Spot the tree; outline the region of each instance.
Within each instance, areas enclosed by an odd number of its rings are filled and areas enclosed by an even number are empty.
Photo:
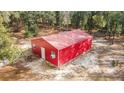
[[[101,29],[101,30],[105,28],[107,24],[107,19],[108,21],[107,17],[107,13],[106,15],[107,11],[106,12],[102,11],[103,12],[95,12],[97,13],[93,16],[94,24],[95,22],[94,26],[95,24],[95,28],[100,29]]]
[[[82,16],[82,12],[74,12],[73,16],[72,14],[71,22],[72,26],[76,27],[74,28],[79,28],[80,26]]]
[[[120,19],[119,17],[120,21],[120,24],[122,24],[122,30],[121,31],[124,35],[124,12],[122,10],[120,13]]]
[[[23,24],[20,16],[21,12],[11,12],[9,19],[10,18],[9,26],[10,25],[12,31],[14,32],[18,32],[22,30],[23,26]]]
[[[95,27],[95,23],[93,17],[94,16],[95,16],[97,12],[93,11],[91,12],[87,12],[88,17],[87,24],[87,29],[90,34],[92,34],[92,31]]]
[[[6,12],[8,11],[4,12],[6,11],[1,11],[0,13],[3,19],[3,23],[5,27],[6,26],[9,30],[10,28],[10,31],[17,32],[21,30],[22,26],[22,22],[20,17],[20,13],[22,12],[14,12],[16,11],[12,12]]]
[[[109,12],[109,16],[107,17],[109,17],[107,25],[108,24],[109,39],[110,39],[110,37],[112,37],[111,42],[112,40],[112,44],[114,44],[114,40],[116,35],[121,33],[122,29],[122,24],[120,24],[120,20],[121,22],[120,18],[121,16],[120,12]]]
[[[14,60],[16,60],[19,56],[20,58],[21,53],[19,49],[15,46],[14,47],[14,42],[12,38],[11,39],[10,35],[7,30],[4,26],[3,23],[4,21],[2,16],[1,15],[0,13],[0,60],[4,61],[6,59],[10,61],[8,62],[14,62]]]
[[[21,14],[21,18],[23,21],[25,28],[25,37],[34,36],[36,36],[38,32],[38,28],[37,19],[36,20],[37,16],[36,18],[37,13],[33,12],[25,11],[27,12],[22,12]]]
[[[60,12],[59,11],[55,11],[56,24],[56,26],[60,26]]]

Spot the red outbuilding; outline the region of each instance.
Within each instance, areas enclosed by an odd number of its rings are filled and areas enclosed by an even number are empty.
[[[59,33],[46,36],[44,36],[37,38],[31,40],[32,48],[32,52],[45,60],[46,60],[52,64],[57,67],[59,67],[64,64],[68,62],[81,54],[84,53],[90,49],[92,44],[92,36],[91,36],[83,31],[79,29],[75,30],[62,32],[59,32]]]

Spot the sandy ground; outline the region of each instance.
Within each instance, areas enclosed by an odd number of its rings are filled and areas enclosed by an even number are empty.
[[[41,59],[36,57],[31,53],[30,44],[29,40],[28,39],[24,41],[25,40],[20,40],[19,43],[20,43],[20,47],[24,49],[24,57],[20,58],[17,63],[0,68],[0,80],[89,80],[87,81],[95,80],[99,81],[100,80],[124,80],[124,64],[123,66],[124,60],[124,41],[123,41],[119,43],[115,43],[114,45],[110,45],[108,41],[102,38],[94,38],[93,42],[93,46],[92,49],[85,54],[79,56],[75,59],[67,64],[63,66],[59,69],[51,66],[44,61],[41,61]],[[117,65],[119,66],[113,67],[111,65],[112,60],[117,60],[121,64]]]

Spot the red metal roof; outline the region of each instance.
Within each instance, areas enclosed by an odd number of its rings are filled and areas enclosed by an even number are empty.
[[[54,34],[47,36],[45,36],[41,37],[53,46],[58,49],[62,49],[69,46],[81,41],[89,38],[91,38],[93,37],[79,29],[77,29],[75,30],[62,32],[55,34]]]

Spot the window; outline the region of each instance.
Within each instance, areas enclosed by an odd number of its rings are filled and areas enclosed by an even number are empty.
[[[31,46],[34,48],[40,48],[40,47],[34,44]]]
[[[56,58],[56,55],[54,51],[51,51],[51,58],[54,59]]]
[[[34,44],[31,46],[34,48],[36,48],[36,45]]]

